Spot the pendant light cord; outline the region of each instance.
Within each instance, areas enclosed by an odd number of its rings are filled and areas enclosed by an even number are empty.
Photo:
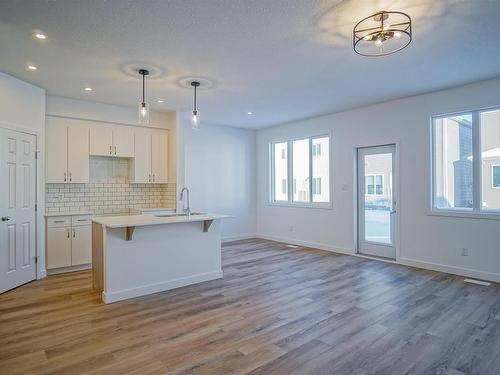
[[[197,86],[194,86],[194,111],[197,111]]]
[[[141,80],[143,81],[142,84],[142,103],[145,103],[145,76],[146,75],[142,74],[143,79]]]

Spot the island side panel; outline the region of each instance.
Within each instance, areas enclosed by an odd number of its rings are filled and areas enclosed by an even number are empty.
[[[215,279],[222,277],[221,260],[221,243],[220,220],[215,220],[208,233],[203,231],[203,226],[201,222],[192,222],[177,224],[168,224],[145,226],[137,226],[132,241],[126,241],[125,228],[107,228],[106,234],[105,285],[103,299],[107,303],[148,294]]]
[[[104,242],[103,229],[103,225],[93,222],[92,225],[92,265],[93,287],[96,291],[101,292],[104,290],[104,276],[103,253]]]

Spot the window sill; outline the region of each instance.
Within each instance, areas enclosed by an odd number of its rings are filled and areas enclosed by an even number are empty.
[[[500,220],[500,212],[496,213],[497,212],[470,212],[458,211],[444,210],[442,211],[430,211],[426,214],[429,216],[436,216],[449,217],[462,218],[481,219],[496,220]]]
[[[298,208],[302,208],[323,209],[333,209],[333,207],[331,203],[318,203],[296,202],[284,202],[286,201],[280,202],[269,202],[268,200],[268,205],[273,206],[287,207]]]

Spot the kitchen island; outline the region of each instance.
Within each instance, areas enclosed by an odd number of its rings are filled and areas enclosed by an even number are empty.
[[[96,217],[92,218],[92,249],[93,283],[94,289],[101,293],[103,302],[109,303],[145,295],[214,279],[222,278],[221,259],[221,239],[220,220],[230,216],[208,213],[194,213],[190,215],[173,215],[157,216],[141,215]]]

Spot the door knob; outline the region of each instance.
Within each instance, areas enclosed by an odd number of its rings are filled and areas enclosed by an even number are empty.
[[[8,221],[11,219],[9,216],[5,216],[1,218],[2,223],[3,222]]]

